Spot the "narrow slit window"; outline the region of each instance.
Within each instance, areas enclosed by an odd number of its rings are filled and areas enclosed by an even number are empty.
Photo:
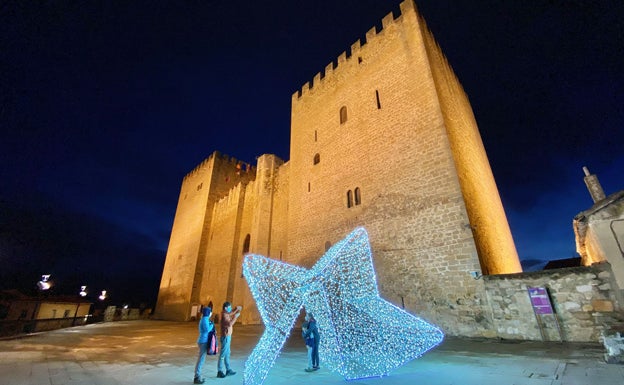
[[[318,139],[317,135],[317,132],[315,129],[314,138],[314,139],[316,143]]]
[[[381,109],[381,105],[380,100],[379,92],[377,89],[375,92],[376,96],[376,101],[378,110],[379,109]]]
[[[347,108],[346,106],[342,106],[340,109],[340,124],[344,124],[347,120]]]
[[[361,204],[361,200],[360,189],[358,186],[354,191],[354,195],[355,205],[359,205]]]
[[[311,190],[311,186],[309,181],[308,183],[308,192],[312,191]]]
[[[347,208],[351,208],[353,205],[353,192],[350,190],[348,190],[347,195]]]
[[[242,255],[249,253],[250,247],[250,234],[247,234],[244,241],[242,251]],[[244,278],[244,275],[242,271],[241,272],[241,278]]]
[[[248,253],[250,249],[250,234],[247,234],[244,241],[243,245],[242,252],[243,255]]]

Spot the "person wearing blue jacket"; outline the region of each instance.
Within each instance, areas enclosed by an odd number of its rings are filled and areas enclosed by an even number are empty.
[[[195,368],[194,384],[202,384],[206,381],[201,375],[202,368],[205,361],[206,356],[208,347],[208,336],[209,332],[214,330],[214,325],[210,318],[212,314],[212,309],[209,307],[204,307],[202,310],[202,316],[199,322],[199,336],[197,342],[199,350],[199,354],[197,360]]]

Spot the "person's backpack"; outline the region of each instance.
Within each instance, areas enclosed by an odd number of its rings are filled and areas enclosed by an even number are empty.
[[[209,355],[214,355],[218,354],[218,346],[216,332],[216,328],[213,327],[213,331],[212,329],[208,334],[207,345],[207,349],[206,354]]]

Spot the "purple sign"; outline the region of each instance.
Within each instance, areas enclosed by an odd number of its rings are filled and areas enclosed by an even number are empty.
[[[536,314],[553,314],[553,310],[551,304],[546,288],[540,287],[527,287],[532,306]]]

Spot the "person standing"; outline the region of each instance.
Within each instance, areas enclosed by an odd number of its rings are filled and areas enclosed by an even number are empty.
[[[214,324],[210,321],[210,317],[212,314],[212,309],[209,307],[204,307],[202,310],[202,316],[199,322],[199,336],[197,342],[199,350],[199,354],[196,362],[194,379],[193,384],[202,384],[206,381],[201,375],[202,368],[205,361],[206,356],[208,347],[208,333],[214,330]]]
[[[231,302],[224,302],[220,321],[221,329],[220,342],[221,344],[220,355],[218,363],[218,370],[217,377],[221,379],[237,373],[230,368],[230,349],[233,326],[240,315],[242,310],[242,306],[237,306],[233,312]]]
[[[306,313],[306,320],[308,323],[308,330],[313,340],[312,353],[312,369],[316,370],[320,369],[319,356],[319,352],[320,334],[318,328],[317,323],[312,313]]]
[[[309,328],[309,324],[310,318],[308,314],[305,315],[305,320],[302,325],[302,336],[304,339],[307,350],[307,354],[308,364],[304,371],[309,372],[314,371],[312,358],[314,343],[314,338],[312,332]]]

